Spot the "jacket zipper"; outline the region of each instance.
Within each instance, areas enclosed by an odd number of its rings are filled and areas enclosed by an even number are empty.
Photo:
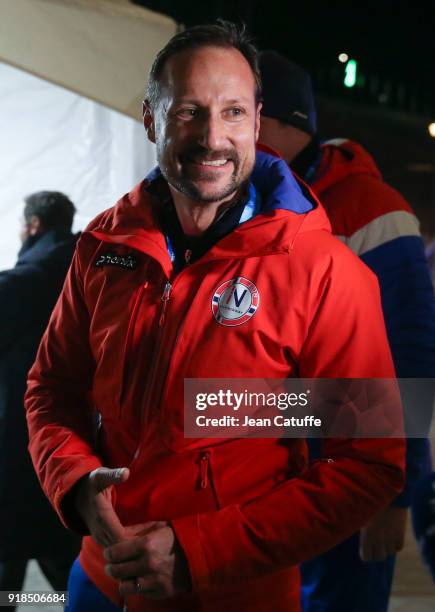
[[[199,480],[200,488],[204,490],[210,487],[217,508],[220,509],[221,507],[214,485],[211,471],[210,458],[210,452],[206,451],[200,454],[199,471]]]
[[[209,453],[201,453],[200,460],[200,485],[201,489],[206,489],[208,485],[209,481],[208,477],[209,467]]]
[[[161,298],[162,304],[160,316],[159,321],[159,327],[163,327],[163,326],[165,322],[165,316],[166,312],[167,304],[169,300],[172,288],[171,282],[167,281],[164,290],[163,294]]]
[[[140,454],[143,428],[146,426],[145,413],[148,418],[151,409],[150,404],[153,394],[157,372],[159,367],[163,343],[162,341],[166,319],[166,312],[173,288],[179,277],[183,272],[182,270],[177,276],[172,284],[167,279],[161,298],[162,304],[159,317],[159,329],[152,357],[152,369],[146,387],[144,395],[143,408],[141,412],[140,423],[140,433],[139,442],[134,454],[130,468]],[[167,378],[167,374],[169,370],[170,362],[167,367],[161,378],[161,383],[158,395],[155,402],[156,406],[160,406],[165,382]],[[184,326],[185,318],[181,322],[176,334],[171,350],[171,354],[173,353],[177,344],[180,333]]]
[[[152,367],[146,386],[144,394],[144,399],[140,416],[139,438],[139,442],[130,464],[130,468],[139,456],[141,447],[142,434],[145,423],[145,413],[148,418],[151,407],[149,406],[155,381],[163,345],[162,340],[166,318],[166,311],[172,289],[171,283],[167,279],[161,298],[161,306],[158,321],[158,332],[153,353],[151,359]]]

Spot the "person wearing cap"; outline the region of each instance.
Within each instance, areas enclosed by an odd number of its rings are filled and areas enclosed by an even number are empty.
[[[263,85],[263,104],[261,117],[260,142],[276,151],[313,190],[325,208],[331,223],[333,233],[360,257],[377,276],[381,290],[383,311],[397,376],[405,378],[430,378],[435,376],[435,313],[432,289],[417,220],[411,208],[401,195],[385,182],[369,153],[358,143],[343,139],[321,142],[317,129],[315,104],[310,75],[304,70],[273,50],[260,53],[260,67]],[[395,554],[403,547],[407,513],[413,487],[427,467],[428,439],[407,439],[407,481],[404,491],[357,534],[322,556],[304,564],[302,568],[304,612],[342,612],[383,612],[387,610],[394,569]],[[432,410],[432,397],[430,393],[422,401],[420,408],[429,429]],[[314,457],[317,450],[313,443],[311,450]]]

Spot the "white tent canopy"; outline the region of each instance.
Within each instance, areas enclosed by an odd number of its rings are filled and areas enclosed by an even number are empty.
[[[63,87],[136,119],[140,119],[141,102],[148,71],[157,52],[176,31],[176,24],[172,19],[134,5],[127,0],[3,0],[0,4],[0,61],[6,63]]]
[[[24,195],[43,189],[64,191],[73,200],[78,209],[75,228],[83,228],[93,216],[110,205],[144,176],[155,163],[154,147],[146,141],[140,120],[141,102],[148,71],[156,53],[176,31],[176,24],[171,19],[137,7],[124,0],[4,0],[0,4],[0,133],[2,137],[0,172],[0,269],[13,266],[19,246],[18,233]]]

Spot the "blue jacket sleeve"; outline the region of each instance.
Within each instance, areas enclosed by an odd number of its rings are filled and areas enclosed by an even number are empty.
[[[431,473],[416,486],[413,497],[412,506],[412,519],[415,536],[424,562],[429,568],[435,583],[435,473]]]
[[[422,240],[419,236],[405,235],[389,240],[362,254],[361,258],[376,274],[380,284],[384,316],[389,340],[398,378],[435,378],[435,307],[434,296]],[[411,493],[415,484],[427,471],[430,464],[428,440],[422,437],[407,439],[407,464],[406,485],[404,490],[395,501],[395,505],[406,506],[410,504]],[[431,421],[434,396],[434,384],[425,384],[419,400],[419,420],[423,434],[428,435]],[[406,398],[402,398],[406,414]]]

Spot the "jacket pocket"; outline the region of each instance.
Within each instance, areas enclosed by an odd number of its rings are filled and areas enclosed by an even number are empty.
[[[234,504],[243,504],[268,493],[291,479],[300,475],[306,467],[306,446],[304,440],[267,439],[235,439],[214,447],[208,461],[208,472],[203,468],[205,474],[212,478],[211,484],[216,498],[216,503],[219,508]]]

